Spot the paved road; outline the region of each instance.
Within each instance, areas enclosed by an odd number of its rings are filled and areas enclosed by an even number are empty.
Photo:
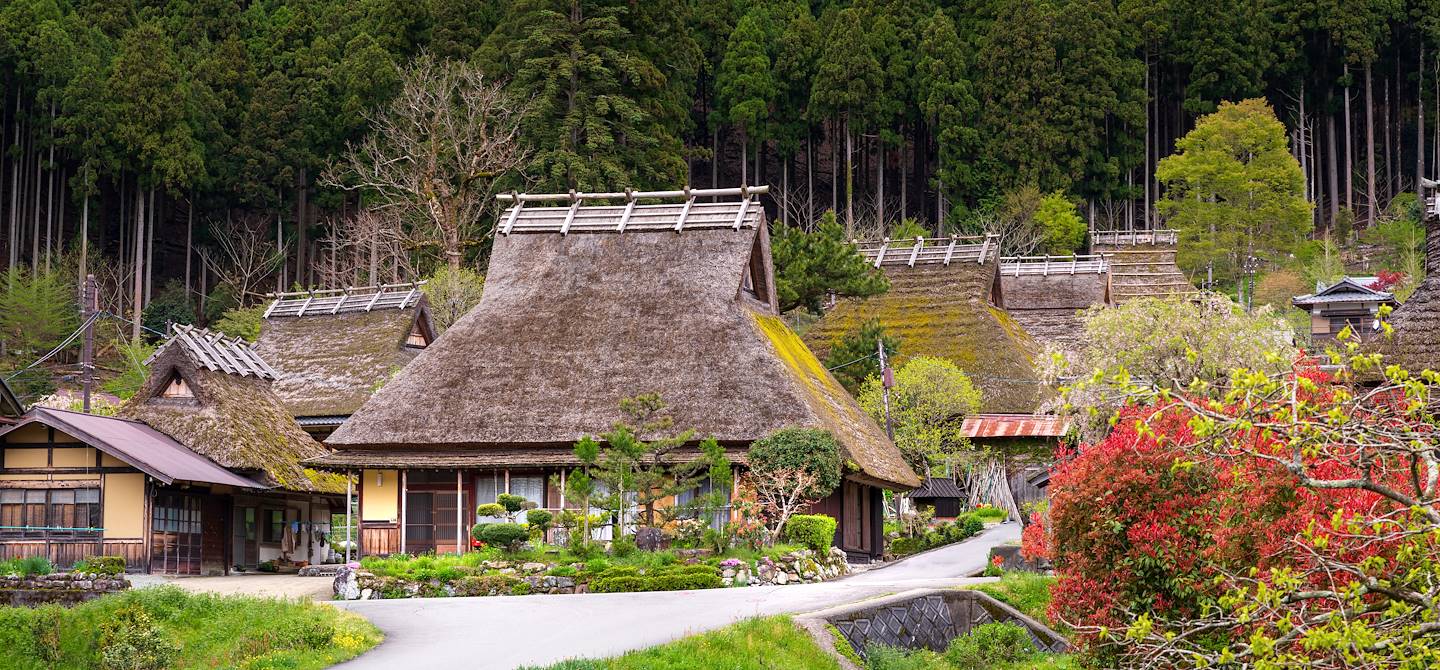
[[[992,528],[974,539],[841,580],[819,584],[648,593],[543,595],[516,597],[407,599],[336,603],[370,619],[387,634],[384,643],[364,656],[336,667],[345,670],[373,670],[451,668],[509,670],[522,665],[543,665],[578,657],[600,658],[659,644],[755,616],[811,611],[915,588],[954,586],[977,581],[964,576],[983,569],[990,547],[1019,538],[1019,525],[1011,523]]]
[[[328,601],[333,597],[333,577],[301,577],[297,575],[257,574],[248,574],[219,577],[170,577],[144,574],[127,576],[136,588],[162,584],[170,584],[194,593],[213,593],[225,595],[243,595]]]

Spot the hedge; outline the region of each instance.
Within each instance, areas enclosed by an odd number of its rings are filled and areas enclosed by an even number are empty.
[[[804,545],[816,551],[825,551],[832,545],[838,523],[836,519],[825,515],[794,515],[785,522],[784,533],[786,539],[792,542]]]

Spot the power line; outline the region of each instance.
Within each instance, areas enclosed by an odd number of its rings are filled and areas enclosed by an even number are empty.
[[[101,317],[105,317],[117,320],[129,325],[133,325],[133,321],[107,311],[98,311],[91,314],[89,318],[63,341],[37,360],[5,377],[7,382],[17,377],[21,374],[42,364],[55,356],[72,344],[86,329],[90,327]],[[166,336],[165,333],[146,326],[142,322],[140,326],[143,330],[162,338]]]

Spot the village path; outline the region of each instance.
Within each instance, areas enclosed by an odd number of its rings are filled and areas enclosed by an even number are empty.
[[[385,642],[367,654],[339,666],[335,670],[375,670],[449,668],[508,670],[525,665],[545,665],[571,658],[601,658],[668,642],[685,636],[721,627],[744,618],[812,611],[916,588],[950,587],[986,581],[964,577],[984,569],[990,547],[1020,539],[1019,524],[1008,523],[990,528],[977,537],[851,577],[821,584],[719,589],[698,591],[356,601],[333,603],[367,617],[386,634]]]

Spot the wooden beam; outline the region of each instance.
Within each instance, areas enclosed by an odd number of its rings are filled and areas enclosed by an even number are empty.
[[[681,232],[686,219],[695,201],[695,197],[692,196],[685,201],[678,219],[673,230],[677,233]]]

